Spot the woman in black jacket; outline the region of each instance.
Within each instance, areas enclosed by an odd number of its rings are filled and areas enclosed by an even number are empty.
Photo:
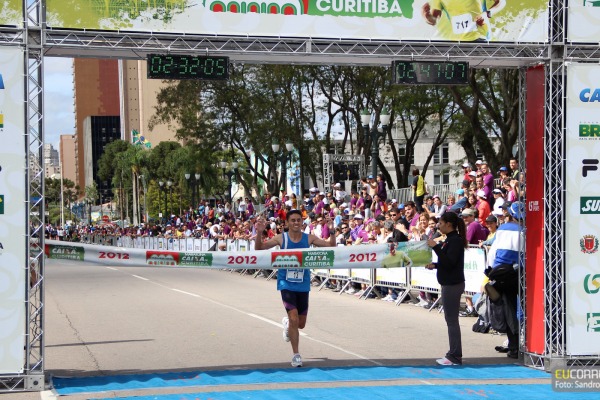
[[[440,243],[430,239],[428,244],[438,256],[438,262],[426,265],[428,269],[437,269],[437,279],[442,289],[441,293],[445,319],[447,324],[450,349],[444,357],[435,361],[441,365],[462,365],[462,349],[461,334],[459,322],[459,310],[461,296],[465,288],[464,265],[464,252],[468,245],[466,237],[466,228],[464,222],[456,213],[446,212],[440,217],[439,230],[446,235],[446,240]]]

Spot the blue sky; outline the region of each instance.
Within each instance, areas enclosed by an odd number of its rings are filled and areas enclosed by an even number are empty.
[[[72,62],[72,58],[64,58],[44,57],[44,125],[45,131],[44,142],[52,144],[57,151],[59,148],[59,138],[61,134],[75,134],[75,121],[73,99],[73,83]]]

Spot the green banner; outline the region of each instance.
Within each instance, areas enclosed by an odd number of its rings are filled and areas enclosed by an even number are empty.
[[[65,245],[66,246],[58,245],[46,245],[46,254],[48,258],[53,259],[64,259],[69,260],[84,261],[85,257],[85,249],[82,247],[76,247]]]

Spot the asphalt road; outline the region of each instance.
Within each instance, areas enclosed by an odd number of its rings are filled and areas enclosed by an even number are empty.
[[[282,340],[281,319],[285,314],[275,282],[227,271],[174,268],[138,267],[116,268],[65,261],[48,260],[46,264],[45,321],[45,368],[48,376],[93,376],[174,371],[273,368],[289,368],[292,354],[290,345]],[[431,365],[447,351],[448,342],[443,314],[406,304],[400,306],[374,299],[360,300],[351,295],[314,290],[311,294],[308,322],[300,341],[300,349],[306,367],[397,365]],[[466,365],[511,363],[515,361],[493,351],[495,346],[501,344],[505,337],[471,332],[475,318],[461,318],[464,359]]]

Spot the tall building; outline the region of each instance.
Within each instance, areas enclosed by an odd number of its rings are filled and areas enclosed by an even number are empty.
[[[158,105],[157,96],[161,89],[168,85],[159,79],[147,79],[147,65],[146,60],[122,60],[120,65],[122,100],[122,127],[125,137],[131,141],[131,132],[135,130],[149,142],[154,146],[163,141],[175,141],[175,129],[165,124],[156,125],[151,132],[149,126],[150,120],[154,114],[156,106]]]
[[[114,140],[115,128],[119,135],[115,138],[131,142],[132,138],[131,132],[135,130],[154,146],[165,140],[175,141],[175,130],[165,125],[159,125],[150,132],[148,126],[156,105],[157,94],[165,84],[160,80],[147,80],[146,61],[90,59],[74,59],[74,84],[76,133],[74,142],[75,166],[75,174],[74,181],[83,189],[95,180],[97,161],[108,141]],[[119,121],[117,128],[114,121]],[[105,120],[99,117],[110,117]],[[102,143],[102,137],[107,141]],[[97,180],[97,185],[102,186]]]
[[[59,150],[59,155],[63,174],[63,178],[71,180],[77,184],[76,158],[76,154],[75,150],[76,146],[76,135],[60,135]]]
[[[60,168],[59,155],[58,151],[54,148],[52,144],[47,143],[43,145],[43,158],[44,174],[45,178],[60,178]]]
[[[97,175],[98,167],[98,162],[104,152],[105,146],[113,141],[121,138],[120,123],[120,117],[116,116],[90,116],[85,119],[83,126],[84,148],[84,165],[86,173],[85,180],[89,186],[92,182],[95,182],[99,193],[102,194],[102,198],[112,197],[111,182],[101,181]]]
[[[108,59],[74,59],[74,85],[75,107],[76,137],[75,143],[76,165],[76,182],[82,189],[91,184],[95,171],[86,171],[86,167],[91,165],[85,162],[89,156],[85,154],[86,149],[85,142],[91,139],[85,137],[84,121],[91,116],[101,117],[108,116],[120,118],[119,71],[118,60]]]

